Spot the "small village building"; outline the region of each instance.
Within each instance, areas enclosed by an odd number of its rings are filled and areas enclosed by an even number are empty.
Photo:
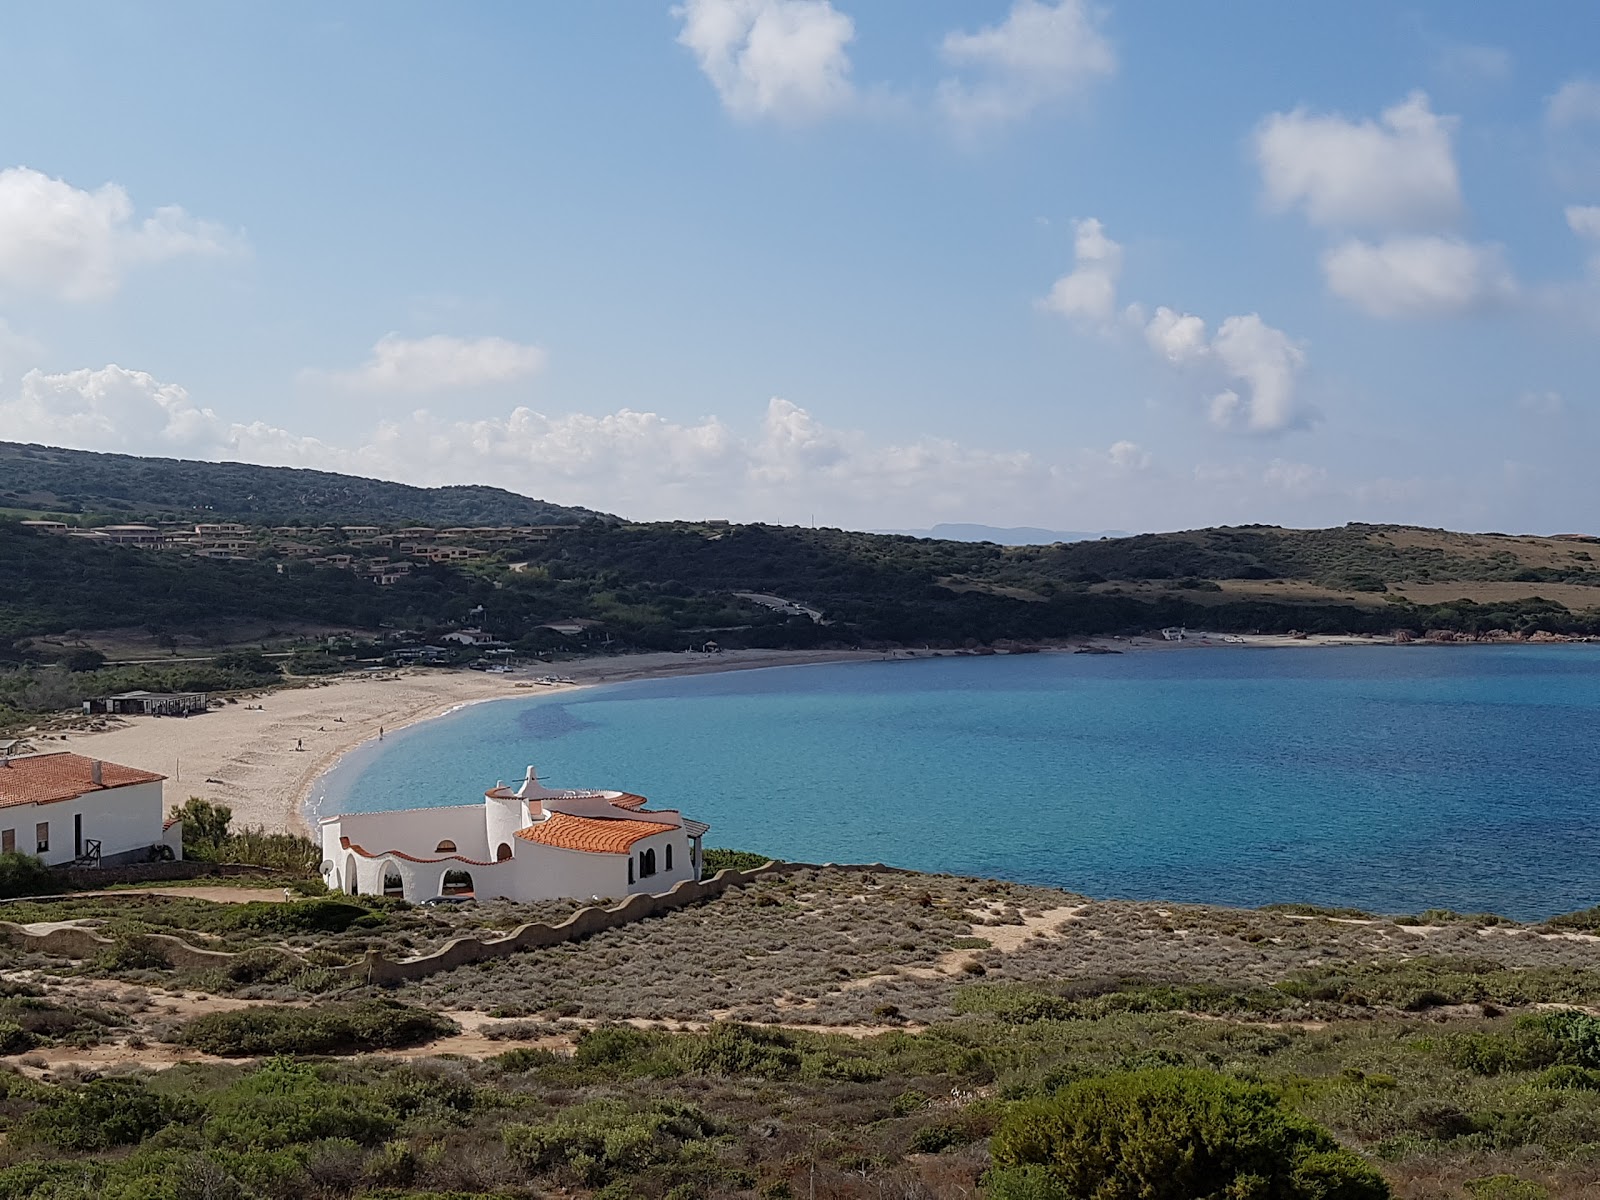
[[[127,692],[84,701],[84,714],[102,713],[122,715],[187,716],[192,714],[206,712],[208,705],[207,693],[157,693],[141,690]]]
[[[597,621],[583,618],[569,618],[562,620],[544,623],[538,628],[547,629],[568,636],[576,636],[601,623]]]
[[[543,787],[531,765],[516,791],[502,783],[487,791],[481,804],[336,815],[321,819],[322,875],[330,888],[351,894],[400,896],[414,902],[450,895],[470,895],[481,899],[502,898],[520,902],[560,898],[610,898],[664,892],[679,882],[701,878],[702,840],[709,827],[674,810],[649,810],[643,796],[611,790],[554,790]]]
[[[165,535],[156,527],[144,524],[103,525],[95,531],[102,537],[115,544],[149,547],[159,547],[165,540]]]
[[[21,520],[20,525],[24,528],[31,529],[37,532],[55,534],[64,534],[68,532],[69,527],[66,522],[39,519]]]
[[[182,858],[182,822],[164,822],[163,775],[66,752],[0,758],[0,852],[35,854],[48,865],[118,865],[143,862],[160,857]]]

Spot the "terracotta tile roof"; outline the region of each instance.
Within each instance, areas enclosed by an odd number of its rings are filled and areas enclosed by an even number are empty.
[[[95,759],[67,752],[0,759],[0,807],[57,802],[76,798],[87,794],[136,784],[164,780],[165,776],[109,762],[101,762],[101,782],[97,785],[93,779]]]
[[[515,837],[532,842],[559,848],[594,853],[627,854],[634,843],[655,834],[673,831],[677,826],[619,818],[615,819],[587,817],[556,813],[538,824],[516,831]]]
[[[609,802],[616,807],[631,810],[638,810],[647,802],[645,797],[630,793],[622,793]]]

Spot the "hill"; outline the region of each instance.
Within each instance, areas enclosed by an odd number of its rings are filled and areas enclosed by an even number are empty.
[[[557,505],[494,487],[470,486],[427,488],[321,471],[234,463],[217,463],[90,452],[0,441],[0,506],[36,512],[115,515],[124,518],[195,515],[264,524],[332,523],[457,526],[476,525],[568,524],[606,516],[588,509]]]
[[[1126,537],[1124,531],[1100,531],[1096,532],[1056,530],[1033,527],[997,527],[979,524],[953,523],[939,523],[930,529],[882,530],[876,532],[941,540],[991,542],[1006,546],[1043,545],[1059,542],[1071,542],[1109,537]]]

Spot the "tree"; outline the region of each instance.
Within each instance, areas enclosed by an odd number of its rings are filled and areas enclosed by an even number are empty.
[[[990,1145],[995,1168],[989,1176],[989,1193],[996,1200],[1319,1200],[1389,1200],[1391,1192],[1383,1178],[1359,1156],[1341,1148],[1329,1132],[1282,1106],[1272,1090],[1211,1072],[1191,1070],[1150,1070],[1101,1076],[1072,1083],[1048,1098],[1018,1105],[1004,1118]]]
[[[85,647],[72,650],[61,660],[69,672],[77,673],[89,672],[98,670],[105,665],[106,657],[103,653],[92,648]]]
[[[230,834],[232,812],[229,806],[211,802],[201,797],[192,796],[181,806],[172,806],[170,818],[183,821],[183,840],[186,853],[191,857],[203,859],[214,856],[226,842]]]

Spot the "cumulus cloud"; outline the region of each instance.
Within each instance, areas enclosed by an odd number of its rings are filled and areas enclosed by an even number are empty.
[[[1570,229],[1581,237],[1600,240],[1600,206],[1568,206],[1565,211],[1566,220]]]
[[[368,359],[354,370],[328,373],[327,377],[340,384],[356,390],[378,393],[425,393],[456,389],[467,389],[519,381],[540,372],[548,362],[543,348],[496,337],[462,338],[438,334],[409,340],[391,332],[376,342]]]
[[[140,221],[126,189],[110,182],[90,192],[26,167],[0,169],[0,289],[78,301],[101,299],[114,293],[131,267],[189,256],[215,256],[241,249],[243,241],[214,224],[198,220],[176,206],[161,207]]]
[[[1546,119],[1550,124],[1558,127],[1592,123],[1600,123],[1600,82],[1588,79],[1575,79],[1564,84],[1558,91],[1548,98],[1546,105]]]
[[[1181,366],[1190,364],[1205,358],[1210,352],[1206,324],[1201,317],[1185,313],[1181,314],[1165,306],[1160,306],[1144,328],[1144,337],[1151,350],[1170,363]]]
[[[1059,0],[1055,4],[1032,0],[1016,0],[1004,21],[973,33],[951,32],[944,38],[940,52],[948,63],[964,74],[941,81],[940,102],[948,116],[959,125],[968,127],[1021,119],[1043,105],[1074,94],[1115,73],[1118,61],[1111,45],[1099,29],[1099,14],[1083,0]]]
[[[1353,120],[1337,114],[1312,114],[1303,109],[1270,115],[1255,131],[1254,146],[1268,205],[1279,212],[1299,207],[1313,224],[1327,227],[1426,228],[1453,221],[1461,211],[1459,176],[1453,148],[1454,119],[1433,114],[1427,94],[1418,91],[1382,113],[1378,121]]]
[[[1039,307],[1107,335],[1135,326],[1147,350],[1169,366],[1181,368],[1219,388],[1211,397],[1207,412],[1216,427],[1243,433],[1278,433],[1310,425],[1315,414],[1296,399],[1296,385],[1305,365],[1305,354],[1298,342],[1253,314],[1226,317],[1211,337],[1204,318],[1160,305],[1148,319],[1137,302],[1122,309],[1119,325],[1117,289],[1123,258],[1122,246],[1108,236],[1101,221],[1091,218],[1076,223],[1074,270],[1053,283],[1049,293],[1038,301]]]
[[[805,521],[821,502],[861,513],[936,514],[951,518],[973,512],[1030,511],[1049,490],[1072,486],[1076,473],[1063,477],[1025,451],[985,450],[930,436],[883,443],[857,430],[831,427],[789,400],[772,398],[750,428],[739,429],[713,416],[687,422],[625,407],[610,413],[542,413],[522,405],[492,417],[467,421],[425,409],[379,424],[351,443],[339,444],[262,422],[236,422],[195,401],[185,388],[140,371],[110,366],[61,373],[27,372],[15,390],[0,394],[0,426],[10,438],[85,449],[242,461],[340,471],[423,484],[490,483],[528,494],[630,515],[667,518],[693,513],[729,513],[762,519]],[[1138,450],[1130,445],[1098,457],[1102,472],[1138,466]]]
[[[1134,442],[1126,440],[1121,440],[1113,444],[1106,453],[1106,458],[1113,467],[1125,471],[1143,470],[1151,464],[1151,455]]]
[[[1322,255],[1322,265],[1329,290],[1371,315],[1384,318],[1458,316],[1514,300],[1518,289],[1499,246],[1474,244],[1458,238],[1429,235],[1401,235],[1373,244],[1357,239],[1347,240]]]
[[[1230,388],[1214,397],[1210,410],[1211,421],[1220,427],[1255,433],[1275,433],[1307,425],[1313,415],[1296,400],[1296,382],[1305,365],[1304,349],[1284,332],[1265,323],[1257,314],[1228,317],[1220,324],[1210,350],[1228,377],[1247,386],[1245,396]]]
[[[728,112],[742,119],[774,118],[798,122],[818,118],[850,106],[855,96],[847,47],[854,37],[854,22],[825,0],[688,0],[672,12],[683,24],[677,41],[694,54],[702,71],[711,82]]]
[[[1077,222],[1075,228],[1075,266],[1073,271],[1055,281],[1049,292],[1039,303],[1042,308],[1073,320],[1089,323],[1106,323],[1115,313],[1117,285],[1122,266],[1122,246],[1106,236],[1102,222],[1089,218]]]

